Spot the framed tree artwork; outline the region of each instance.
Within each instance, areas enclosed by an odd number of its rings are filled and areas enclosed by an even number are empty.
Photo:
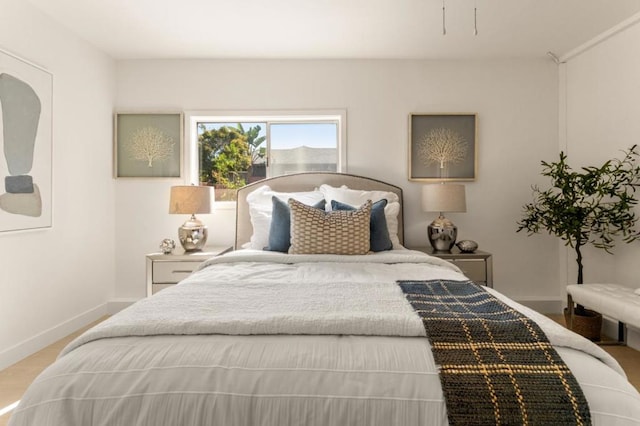
[[[477,115],[472,113],[425,114],[412,113],[409,117],[409,166],[409,181],[474,181],[476,176],[477,148]]]
[[[182,176],[182,150],[183,120],[182,113],[116,113],[114,120],[114,174],[116,178],[178,178]]]

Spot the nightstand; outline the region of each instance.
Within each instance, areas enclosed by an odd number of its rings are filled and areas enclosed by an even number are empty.
[[[206,246],[203,251],[188,253],[169,254],[155,253],[146,255],[146,280],[147,296],[154,294],[163,289],[176,284],[196,270],[200,263],[210,258],[232,250],[232,247],[226,246]]]
[[[493,287],[492,254],[490,253],[478,250],[472,253],[462,253],[456,247],[450,252],[435,252],[432,247],[407,247],[413,250],[417,250],[448,261],[459,267],[467,277],[478,284],[484,285],[489,287]]]

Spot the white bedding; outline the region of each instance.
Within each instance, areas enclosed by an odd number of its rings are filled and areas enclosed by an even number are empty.
[[[65,348],[59,359],[34,382],[12,417],[10,425],[170,425],[381,425],[446,424],[446,412],[437,372],[420,320],[413,312],[395,281],[399,279],[464,279],[463,275],[448,263],[417,252],[398,250],[366,256],[306,256],[254,251],[233,252],[213,260],[181,284],[135,304],[80,337]],[[495,292],[492,293],[537,320],[581,384],[591,410],[595,425],[640,425],[640,395],[626,380],[618,364],[600,348]]]

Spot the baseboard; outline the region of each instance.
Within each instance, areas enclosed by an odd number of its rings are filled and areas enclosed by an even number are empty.
[[[514,299],[515,301],[536,311],[543,314],[557,314],[562,313],[563,309],[565,305],[565,302],[559,299],[550,299],[528,298],[524,297],[526,298]]]
[[[618,335],[618,324],[617,320],[603,316],[603,323],[602,332],[607,336],[616,339]],[[640,350],[640,329],[638,329],[633,327],[627,326],[627,346],[636,350]]]
[[[48,329],[7,349],[0,352],[0,371],[61,339],[104,316],[108,314],[107,303],[103,303],[62,323]]]
[[[627,340],[627,345],[632,348],[636,350],[640,351],[640,329],[637,329],[629,327],[628,329]]]
[[[107,304],[107,311],[110,316],[126,308],[131,305],[137,301],[137,299],[111,299]]]
[[[108,302],[100,305],[43,332],[12,347],[0,352],[0,371],[87,325],[106,315],[112,315],[135,303],[138,299],[113,299]],[[558,299],[551,299],[523,298],[515,301],[541,313],[561,313],[565,303]],[[628,327],[628,346],[640,351],[640,329]],[[617,336],[617,322],[605,318],[603,329],[606,335]]]
[[[566,306],[566,302],[559,299],[551,299],[524,298],[516,300],[517,302],[543,314],[560,314]],[[640,351],[640,329],[632,327],[627,327],[627,346]],[[613,338],[617,338],[618,334],[618,324],[617,320],[604,317],[603,322],[602,333]]]

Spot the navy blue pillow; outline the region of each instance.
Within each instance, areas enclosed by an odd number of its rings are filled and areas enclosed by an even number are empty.
[[[263,249],[270,251],[288,252],[290,245],[290,225],[291,221],[290,216],[290,209],[287,203],[281,200],[276,196],[272,196],[272,217],[269,234],[268,246]],[[322,210],[325,210],[325,200],[323,199],[314,204],[312,207]]]
[[[372,205],[370,221],[370,250],[375,252],[390,250],[394,247],[390,239],[384,210],[388,202],[385,198],[376,202]],[[355,210],[358,208],[333,200],[331,202],[332,210]]]

